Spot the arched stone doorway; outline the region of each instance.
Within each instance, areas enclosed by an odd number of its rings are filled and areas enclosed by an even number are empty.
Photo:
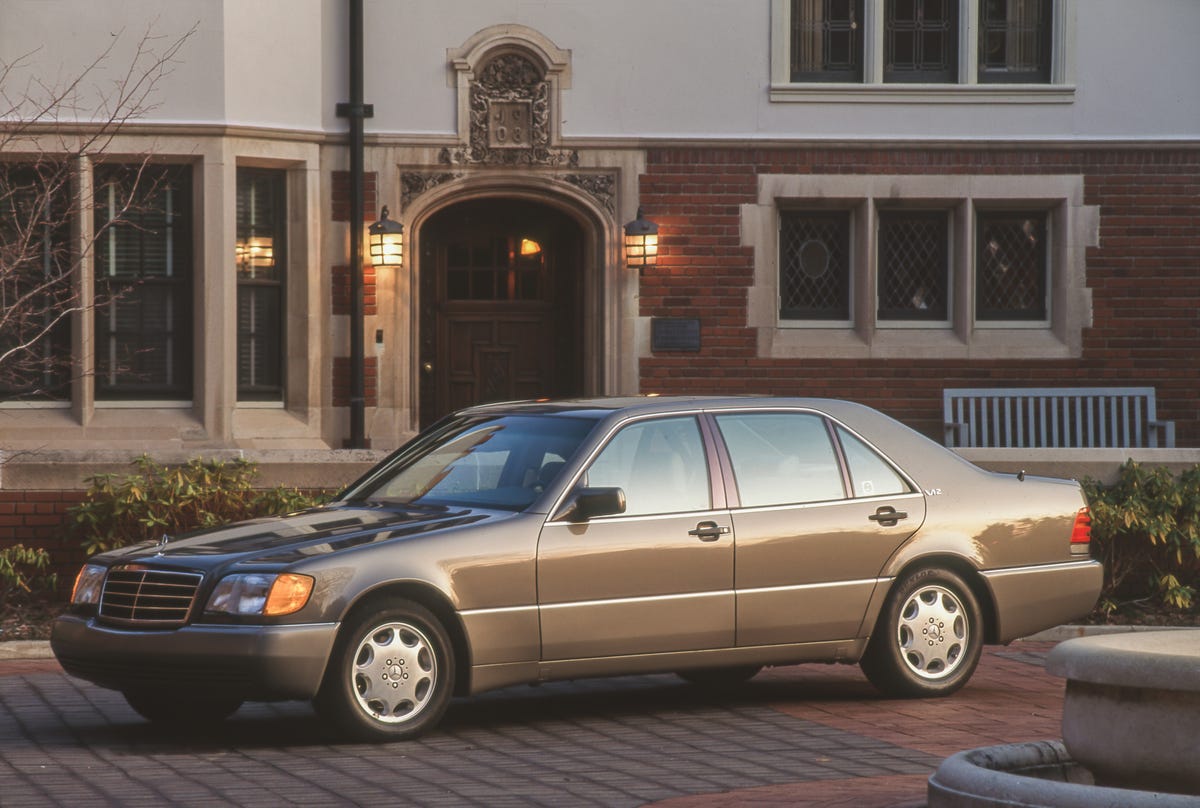
[[[421,228],[419,280],[419,408],[422,428],[453,409],[491,401],[581,395],[584,391],[584,302],[585,234],[574,218],[549,205],[526,199],[491,197],[459,202],[433,214]]]

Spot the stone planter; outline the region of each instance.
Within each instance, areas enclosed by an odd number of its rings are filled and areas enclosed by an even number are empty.
[[[947,758],[929,780],[928,805],[932,808],[1023,806],[1055,806],[1059,808],[1180,808],[1200,805],[1200,628],[1093,636],[1069,640],[1056,647],[1047,658],[1047,671],[1067,679],[1062,728],[1064,740],[995,746],[965,751]]]
[[[1047,661],[1047,671],[1067,679],[1062,729],[1064,744],[1073,759],[1091,771],[1099,784],[1200,795],[1200,630],[1173,630],[1090,637],[1063,642],[1052,651]]]

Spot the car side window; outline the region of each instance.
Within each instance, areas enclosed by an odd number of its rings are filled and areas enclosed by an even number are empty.
[[[860,439],[839,425],[837,431],[846,459],[855,497],[885,496],[912,492],[909,484],[897,473],[895,469]]]
[[[625,516],[707,510],[711,508],[711,495],[707,461],[700,430],[694,417],[682,417],[641,421],[624,427],[609,442],[593,462],[586,475],[586,485],[593,487],[620,487],[626,498]]]
[[[846,495],[836,454],[823,418],[815,414],[795,412],[770,412],[766,413],[731,413],[716,416],[716,420],[730,455],[742,507],[752,507],[805,503],[843,499]]]

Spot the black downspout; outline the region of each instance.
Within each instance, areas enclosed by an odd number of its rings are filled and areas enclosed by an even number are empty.
[[[366,448],[365,429],[364,330],[362,224],[365,219],[363,202],[364,118],[373,116],[373,107],[363,103],[363,0],[349,0],[349,103],[337,104],[337,115],[349,118],[349,167],[350,179],[349,234],[350,320],[350,381],[349,402],[350,434],[346,448]]]

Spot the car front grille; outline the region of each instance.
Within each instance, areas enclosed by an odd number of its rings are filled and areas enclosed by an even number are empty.
[[[170,627],[184,624],[189,616],[202,578],[201,574],[130,567],[116,567],[109,571],[100,600],[99,616],[107,621],[156,627]]]

